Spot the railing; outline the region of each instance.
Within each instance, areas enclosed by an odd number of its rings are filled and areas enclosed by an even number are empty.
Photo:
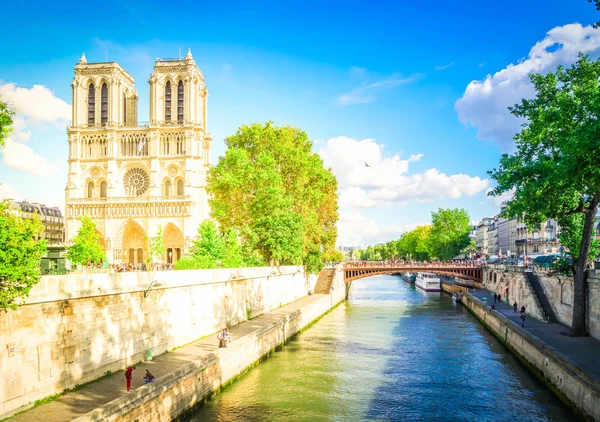
[[[176,120],[168,121],[162,121],[154,120],[152,121],[142,121],[134,123],[114,122],[83,124],[67,126],[67,130],[80,129],[101,129],[103,128],[108,129],[121,128],[142,129],[146,129],[150,127],[167,126],[172,127],[195,126],[201,126],[202,122],[186,121],[181,122]]]
[[[67,204],[72,203],[120,203],[143,202],[162,202],[175,201],[190,200],[193,198],[189,195],[182,195],[180,196],[146,196],[148,197],[140,196],[112,197],[98,198],[73,198],[67,199]]]

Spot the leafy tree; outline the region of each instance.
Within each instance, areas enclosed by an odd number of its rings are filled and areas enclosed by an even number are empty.
[[[457,256],[470,243],[469,233],[471,229],[469,213],[464,209],[440,209],[436,212],[432,212],[432,223],[430,236],[431,250],[434,256],[443,261],[447,261]]]
[[[44,228],[38,218],[32,219],[23,218],[11,210],[7,202],[0,202],[0,309],[17,309],[17,299],[26,297],[33,286],[39,282],[40,278],[39,268],[42,255],[46,252],[46,240],[35,240]]]
[[[536,92],[536,98],[524,100],[509,109],[514,115],[525,120],[521,132],[515,136],[516,150],[514,154],[502,155],[499,168],[488,172],[499,184],[490,194],[495,196],[514,191],[512,199],[507,201],[503,215],[523,219],[527,225],[534,226],[549,218],[564,222],[565,217],[581,214],[583,222],[577,255],[573,255],[575,261],[572,336],[583,336],[586,332],[586,264],[591,249],[594,219],[600,198],[600,167],[597,162],[600,148],[600,61],[591,62],[587,56],[580,55],[579,60],[569,68],[559,66],[556,72],[545,75],[535,74],[530,76]]]
[[[77,234],[72,240],[73,244],[68,249],[68,257],[70,261],[77,264],[86,265],[90,263],[99,263],[106,259],[102,236],[96,229],[96,225],[88,215],[81,218],[82,225]]]
[[[342,251],[334,250],[330,250],[324,253],[323,254],[323,258],[325,261],[334,262],[341,262],[345,260],[346,256]]]
[[[432,255],[430,238],[431,226],[427,225],[419,226],[415,229],[409,232],[403,234],[399,241],[398,249],[399,255],[405,259],[407,259],[423,261],[431,259]]]
[[[211,196],[210,203],[212,215],[223,230],[234,229],[239,235],[245,250],[251,251],[251,255],[261,257],[262,262],[276,262],[283,264],[310,263],[315,262],[315,255],[322,262],[322,252],[333,249],[337,236],[336,224],[338,219],[337,182],[330,170],[324,168],[321,158],[312,151],[312,143],[305,132],[288,126],[278,127],[268,122],[263,125],[259,124],[245,125],[239,128],[237,133],[225,139],[228,149],[217,165],[210,170],[207,189]],[[321,266],[311,265],[312,272]]]
[[[224,247],[225,251],[225,255],[222,261],[222,267],[227,268],[239,268],[245,265],[243,250],[236,233],[233,229],[227,229],[223,237]]]
[[[154,237],[150,243],[149,252],[151,263],[153,259],[162,260],[164,256],[166,248],[164,244],[164,238],[162,225],[158,225],[157,235]]]
[[[565,216],[558,221],[560,229],[559,238],[561,243],[572,256],[579,257],[580,245],[583,236],[583,232],[585,223],[585,217],[583,213],[574,214]],[[591,243],[587,259],[586,261],[591,261],[599,254],[599,246],[597,240],[592,237]]]
[[[199,226],[197,235],[192,242],[193,244],[189,252],[189,256],[198,263],[198,268],[217,268],[218,264],[222,261],[225,256],[225,247],[223,238],[219,232],[215,223],[213,220],[204,220]]]
[[[463,254],[466,256],[474,255],[476,252],[476,241],[474,240],[470,240],[469,244],[464,248],[461,250],[461,254]]]
[[[5,103],[0,100],[0,147],[3,147],[5,144],[5,140],[11,132],[12,128],[14,114],[15,114],[13,109]]]

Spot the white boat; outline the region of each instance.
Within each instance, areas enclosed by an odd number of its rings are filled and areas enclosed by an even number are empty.
[[[440,277],[435,274],[431,273],[424,272],[422,273],[417,273],[415,283],[416,286],[425,291],[430,292],[437,292],[441,291]]]

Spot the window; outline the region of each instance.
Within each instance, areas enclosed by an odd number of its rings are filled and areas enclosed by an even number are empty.
[[[93,182],[89,182],[87,188],[87,197],[89,198],[93,198],[94,196],[94,186]]]
[[[171,196],[171,183],[168,179],[165,183],[164,194],[167,197]]]
[[[88,99],[88,125],[93,125],[95,122],[95,88],[93,84],[89,84]]]
[[[106,124],[108,121],[108,89],[106,84],[105,82],[102,86],[101,91],[101,123]]]
[[[184,86],[182,81],[179,81],[178,88],[178,99],[177,120],[178,124],[183,124],[183,120],[184,98]]]
[[[127,111],[126,107],[127,101],[126,94],[123,94],[123,123],[126,124],[127,122]]]
[[[183,179],[182,181],[181,179],[177,181],[177,196],[183,196],[184,194],[184,186]]]
[[[102,181],[100,187],[100,197],[102,198],[106,198],[107,194],[107,183],[104,181]]]
[[[166,84],[165,89],[165,121],[170,123],[171,119],[171,84],[169,80]]]

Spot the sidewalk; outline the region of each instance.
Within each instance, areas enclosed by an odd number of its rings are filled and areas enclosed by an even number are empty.
[[[8,422],[59,422],[70,421],[91,411],[119,397],[127,394],[124,371],[119,371],[110,377],[86,386],[77,391],[68,393],[49,403],[42,405],[10,418]],[[202,339],[182,347],[174,351],[157,356],[152,361],[137,365],[133,373],[132,390],[144,385],[143,377],[147,368],[157,379],[192,361],[196,360],[214,353],[218,348],[217,334],[215,333]],[[229,333],[233,342],[249,334],[262,329],[279,320],[284,316],[300,309],[304,306],[326,295],[315,294],[298,300],[282,307],[230,328]]]
[[[524,329],[569,359],[589,375],[596,378],[600,381],[600,367],[599,363],[600,355],[600,341],[594,339],[590,337],[569,337],[570,328],[559,323],[544,323],[530,316],[526,317]],[[521,327],[520,312],[520,306],[515,314],[512,306],[502,303],[495,303],[496,311],[497,311]],[[493,303],[493,293],[486,290],[478,289],[475,291],[469,291],[472,295],[481,300],[486,296],[488,305]]]

